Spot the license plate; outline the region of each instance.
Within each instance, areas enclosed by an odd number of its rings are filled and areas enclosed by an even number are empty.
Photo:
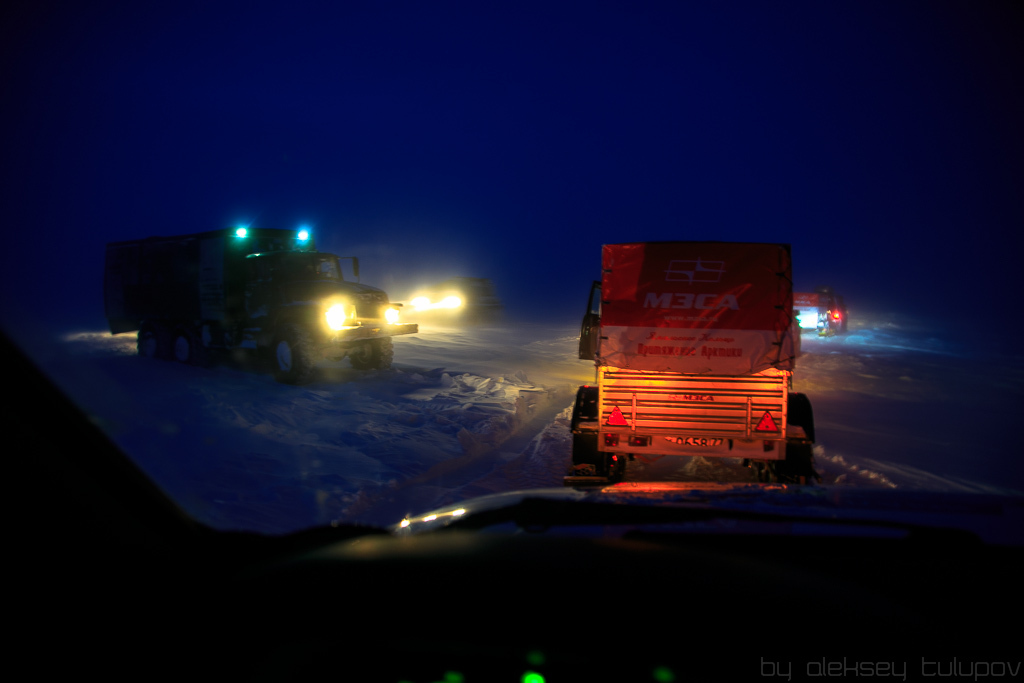
[[[721,446],[724,442],[724,438],[710,437],[665,437],[666,440],[677,445],[696,447],[702,447],[709,448]]]

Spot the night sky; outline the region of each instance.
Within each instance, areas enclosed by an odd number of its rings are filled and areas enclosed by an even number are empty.
[[[1020,254],[1024,224],[1024,15],[1019,2],[613,2],[386,2],[290,3],[7,2],[0,25],[3,84],[3,324],[34,316],[103,327],[102,266],[105,242],[242,225],[269,227],[313,226],[321,250],[362,257],[363,281],[399,294],[409,284],[452,275],[490,277],[511,311],[578,321],[591,280],[599,277],[601,243],[657,240],[728,240],[791,243],[798,291],[826,283],[845,295],[850,310],[895,310],[949,318],[962,328],[1019,328]]]

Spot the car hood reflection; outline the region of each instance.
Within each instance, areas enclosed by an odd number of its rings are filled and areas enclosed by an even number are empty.
[[[987,544],[1024,546],[1024,500],[1015,497],[980,494],[835,487],[710,483],[657,482],[627,482],[599,488],[555,488],[522,490],[483,496],[407,517],[389,529],[394,535],[411,535],[454,528],[492,533],[543,533],[619,537],[638,528],[693,534],[746,534],[909,538],[941,532],[972,536]]]

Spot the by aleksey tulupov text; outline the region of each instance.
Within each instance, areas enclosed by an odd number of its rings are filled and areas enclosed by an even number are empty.
[[[780,678],[788,681],[797,680],[811,680],[823,678],[884,678],[888,677],[903,681],[925,678],[949,678],[978,681],[993,678],[1017,678],[1021,671],[1021,661],[962,661],[954,657],[947,660],[930,659],[922,657],[919,662],[909,661],[864,661],[845,658],[830,660],[825,658],[801,662],[764,660],[763,656],[760,660],[760,676],[768,678]]]

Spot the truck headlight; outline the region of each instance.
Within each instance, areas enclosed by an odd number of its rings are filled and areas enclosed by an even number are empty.
[[[325,313],[328,326],[335,331],[345,327],[347,314],[345,306],[341,304],[337,304],[330,307]]]
[[[389,324],[394,324],[398,322],[399,318],[399,309],[392,307],[388,307],[385,311],[384,317]]]

